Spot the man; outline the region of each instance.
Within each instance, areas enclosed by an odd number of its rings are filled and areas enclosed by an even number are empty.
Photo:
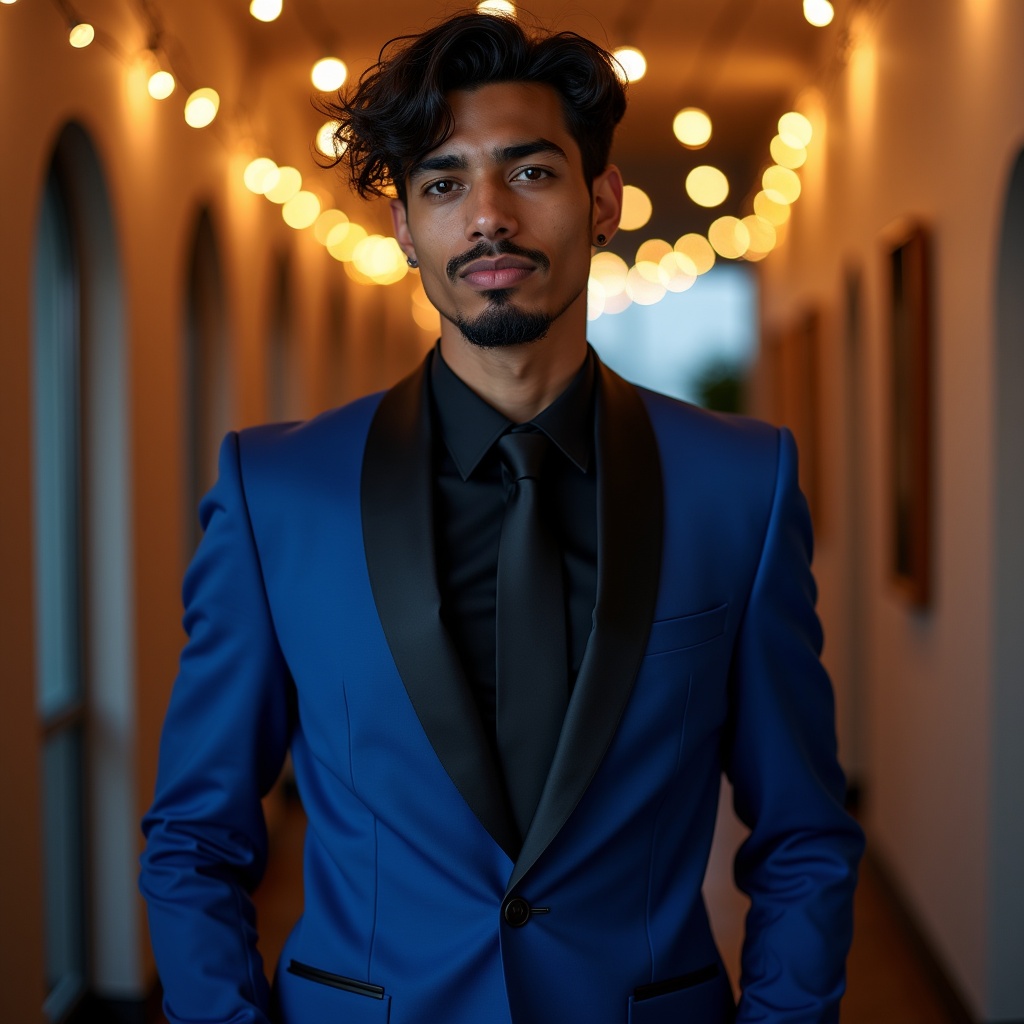
[[[836,761],[831,690],[820,662],[808,524],[790,435],[751,421],[719,417],[631,387],[602,366],[585,342],[586,291],[591,245],[605,244],[617,226],[623,184],[607,154],[625,99],[605,51],[573,35],[529,39],[513,21],[467,13],[391,48],[338,111],[350,173],[363,194],[394,191],[395,234],[443,318],[440,342],[421,368],[394,388],[298,426],[259,428],[225,440],[219,481],[201,506],[205,536],[185,582],[187,644],[167,718],[142,878],[170,1021],[435,1024],[835,1022],[842,988],[861,832],[842,810],[843,778]],[[284,948],[272,993],[264,980],[250,893],[262,875],[267,844],[260,804],[290,748],[307,818],[304,912]],[[752,830],[736,861],[737,882],[751,896],[738,1011],[700,897],[724,769],[733,782],[737,812]]]

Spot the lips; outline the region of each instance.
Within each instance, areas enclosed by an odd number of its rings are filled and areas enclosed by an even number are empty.
[[[495,259],[478,259],[467,265],[460,273],[460,278],[472,287],[481,290],[498,290],[513,287],[521,283],[537,269],[536,264],[525,258],[513,256],[502,256]]]

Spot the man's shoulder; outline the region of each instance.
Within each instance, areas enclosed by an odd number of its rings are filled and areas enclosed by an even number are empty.
[[[752,449],[763,451],[774,450],[778,447],[779,428],[763,421],[746,415],[709,410],[682,400],[634,385],[647,411],[656,434],[661,439],[677,437],[740,451]]]

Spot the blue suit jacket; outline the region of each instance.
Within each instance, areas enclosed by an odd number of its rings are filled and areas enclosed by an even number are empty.
[[[633,388],[601,365],[597,378],[598,588],[593,630],[536,816],[520,851],[467,681],[439,616],[431,514],[430,423],[422,368],[396,387],[301,425],[259,428],[226,439],[218,481],[201,507],[205,535],[185,582],[187,642],[163,733],[156,800],[146,818],[142,881],[168,1017],[177,1021],[390,1024],[724,1024],[729,1021],[822,1022],[838,1020],[861,834],[842,809],[844,781],[836,760],[831,689],[821,665],[807,510],[797,487],[795,450],[789,434],[752,421],[718,416]],[[305,854],[305,909],[283,952],[272,993],[264,980],[249,894],[262,877],[267,845],[261,804],[289,749],[309,822]],[[733,781],[737,811],[752,830],[736,861],[737,881],[751,897],[738,1015],[700,897],[724,770]]]

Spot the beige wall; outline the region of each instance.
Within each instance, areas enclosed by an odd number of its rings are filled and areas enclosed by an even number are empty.
[[[1017,921],[1024,887],[1024,849],[1011,815],[1024,813],[1024,776],[1000,779],[1000,804],[994,807],[995,725],[1020,709],[1000,705],[993,664],[994,568],[1001,554],[995,528],[995,424],[997,353],[994,323],[996,262],[1010,170],[1024,142],[1024,6],[996,0],[873,2],[862,5],[849,22],[850,49],[840,57],[840,25],[825,44],[822,79],[799,101],[818,129],[786,245],[762,265],[766,337],[783,330],[808,307],[823,313],[820,356],[821,436],[826,516],[817,559],[830,664],[839,694],[841,741],[865,787],[867,824],[874,853],[888,866],[971,1007],[986,1021],[1024,1018],[1024,941]],[[897,596],[888,578],[888,376],[883,235],[894,220],[919,217],[933,236],[933,600],[928,611],[913,611]],[[861,337],[854,362],[845,347],[844,278],[853,271],[862,281]],[[1018,844],[1017,871],[993,875],[1009,844]],[[770,359],[762,361],[759,391],[763,408],[770,409]],[[852,431],[863,453],[859,471],[850,461]],[[856,593],[855,581],[862,579],[860,609],[850,609]]]

